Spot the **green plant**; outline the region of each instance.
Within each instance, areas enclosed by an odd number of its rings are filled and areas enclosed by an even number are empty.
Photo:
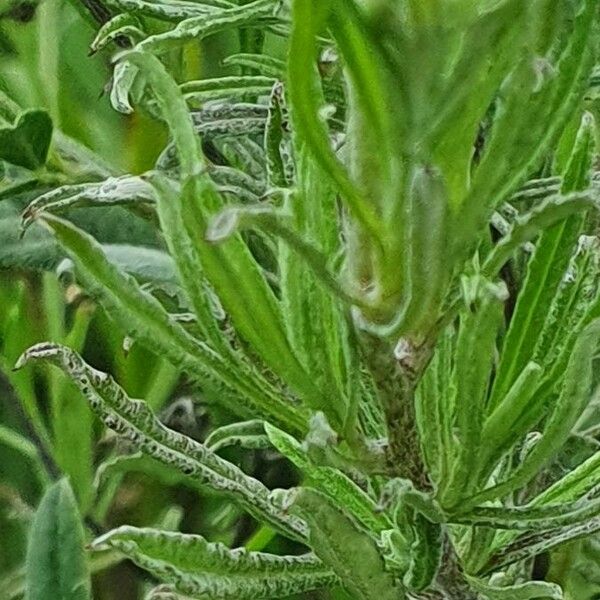
[[[237,5],[223,0],[181,4],[110,0],[116,15],[102,26],[91,46],[94,51],[118,41],[111,93],[112,105],[122,113],[140,109],[166,124],[171,139],[151,171],[52,189],[36,198],[23,213],[23,226],[50,231],[74,264],[77,281],[129,337],[164,357],[202,389],[203,396],[242,419],[213,431],[203,443],[163,426],[144,401],[131,399],[112,378],[91,368],[68,346],[42,342],[25,351],[16,366],[50,361],[68,374],[106,426],[182,478],[231,498],[262,524],[310,549],[300,557],[230,549],[193,535],[124,526],[98,537],[90,547],[117,550],[164,581],[149,597],[268,598],[341,587],[353,598],[562,598],[558,584],[532,579],[532,560],[562,544],[590,536],[600,529],[599,456],[583,418],[590,402],[600,327],[599,247],[593,231],[598,194],[592,175],[596,132],[589,90],[596,58],[598,1],[524,2],[293,0],[291,7],[268,0]],[[140,283],[92,235],[58,215],[67,208],[118,204],[142,215],[158,229],[177,270],[177,280]],[[249,450],[271,446],[303,472],[299,488],[271,490],[218,453],[233,444]],[[242,74],[190,81],[185,52],[198,40],[220,32],[238,32],[242,52],[227,58]],[[25,168],[41,168],[45,158],[31,113],[13,114],[2,135],[14,142],[4,159]],[[289,37],[286,64],[266,51],[265,41]],[[564,457],[579,458],[564,469]],[[63,484],[46,493],[64,494]]]

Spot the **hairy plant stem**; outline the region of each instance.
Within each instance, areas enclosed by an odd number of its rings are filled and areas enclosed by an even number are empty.
[[[431,489],[431,484],[423,461],[416,422],[415,403],[415,390],[421,376],[432,355],[431,345],[408,346],[408,353],[399,355],[389,341],[368,334],[365,339],[366,358],[376,383],[385,417],[388,435],[387,454],[386,460],[389,472],[396,476],[410,479],[418,489],[426,491]]]

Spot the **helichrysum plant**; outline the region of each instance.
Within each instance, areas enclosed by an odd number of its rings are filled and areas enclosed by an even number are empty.
[[[167,358],[212,401],[223,405],[240,420],[212,431],[203,444],[162,425],[143,400],[129,398],[111,377],[94,369],[69,347],[46,342],[25,350],[16,367],[38,360],[55,364],[72,378],[100,419],[135,448],[198,484],[232,499],[257,520],[304,546],[305,554],[285,556],[228,548],[195,535],[123,526],[94,540],[91,549],[115,548],[162,581],[150,598],[261,599],[343,588],[350,597],[363,600],[563,598],[559,585],[532,579],[534,557],[600,531],[600,455],[587,447],[584,416],[596,381],[593,366],[600,342],[600,244],[594,234],[599,191],[593,175],[596,130],[592,114],[599,4],[598,0],[259,0],[240,4],[226,0],[173,1],[109,0],[110,11],[92,44],[93,52],[112,45],[115,52],[110,99],[116,111],[148,113],[168,127],[169,142],[151,171],[55,188],[34,200],[23,215],[23,225],[50,229],[73,263],[76,280],[134,341]],[[179,275],[175,291],[152,281],[141,284],[116,263],[93,237],[59,215],[67,208],[117,204],[143,214],[158,228]],[[230,445],[273,449],[291,461],[304,476],[298,488],[271,490],[219,454]],[[239,33],[242,51],[225,59],[241,74],[194,81],[179,59],[192,42],[226,31]],[[577,461],[561,471],[556,461],[576,439],[584,444]],[[274,39],[285,44],[286,61],[265,50]],[[69,491],[62,482],[50,492],[68,505]],[[85,598],[90,593],[82,583],[64,598]],[[33,115],[14,115],[13,133]]]

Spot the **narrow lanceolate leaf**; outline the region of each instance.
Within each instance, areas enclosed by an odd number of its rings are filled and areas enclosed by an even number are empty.
[[[194,80],[183,83],[180,86],[181,91],[187,101],[192,102],[204,102],[221,98],[238,99],[250,98],[258,96],[267,96],[270,92],[277,80],[272,77],[261,75],[249,76],[226,76],[214,79]]]
[[[377,533],[390,528],[392,523],[386,514],[378,510],[377,504],[371,497],[340,471],[326,466],[318,466],[311,463],[300,443],[291,436],[265,422],[264,428],[270,441],[278,451],[296,465],[309,480],[338,505],[344,507],[365,527]]]
[[[109,262],[98,244],[89,236],[68,223],[50,215],[45,215],[43,219],[75,261],[80,280],[89,292],[98,297],[113,319],[135,338],[183,369],[203,385],[215,385],[219,387],[219,400],[227,404],[235,412],[247,417],[267,415],[301,432],[305,427],[305,421],[297,410],[284,399],[274,395],[267,400],[263,391],[258,389],[211,348],[188,334],[182,326],[174,322],[156,299],[142,290],[134,279],[121,272]]]
[[[560,502],[567,502],[575,500],[583,496],[589,492],[600,483],[600,451],[582,463],[548,488],[542,492],[531,501],[532,505],[554,504]]]
[[[564,350],[572,347],[572,341],[581,329],[581,324],[593,303],[597,301],[600,279],[600,241],[595,236],[580,236],[569,264],[552,302],[548,317],[540,334],[534,350],[533,359],[543,365],[554,365],[563,362]]]
[[[218,8],[222,9],[232,7],[230,3],[225,1],[213,0],[209,2],[192,2],[184,0],[170,0],[167,2],[159,2],[144,0],[108,0],[107,4],[119,11],[129,13],[140,16],[146,16],[169,22],[179,22],[186,19],[204,15],[213,12]]]
[[[85,206],[99,206],[130,205],[134,208],[142,209],[144,205],[153,204],[156,200],[154,192],[149,184],[138,177],[132,176],[124,176],[116,178],[110,178],[101,182],[62,186],[39,196],[29,204],[23,214],[23,227],[25,228],[34,221],[38,213],[42,211],[59,214],[67,209]]]
[[[572,249],[576,242],[582,226],[582,214],[575,214],[543,232],[537,244],[536,250],[528,265],[526,278],[518,297],[514,313],[503,344],[501,358],[489,405],[493,407],[499,403],[524,367],[533,357],[534,348],[550,313],[552,302],[569,263]],[[592,155],[594,146],[592,130],[588,119],[584,119],[581,126],[563,179],[561,192],[564,196],[586,188],[589,182]]]
[[[235,446],[239,446],[249,449],[262,449],[270,447],[271,443],[265,432],[265,425],[264,421],[258,420],[249,420],[220,427],[212,432],[205,440],[205,444],[211,451],[216,452],[224,447]]]
[[[496,338],[502,317],[503,302],[506,297],[506,288],[482,281],[484,288],[481,294],[480,304],[473,313],[466,311],[462,315],[455,354],[454,387],[456,391],[455,414],[455,460],[449,481],[444,483],[440,502],[446,506],[452,506],[475,485],[473,475],[482,441],[482,428],[485,410],[485,399],[488,388],[494,355]]]
[[[250,68],[258,72],[261,76],[272,77],[278,79],[282,79],[285,72],[285,62],[277,58],[266,55],[246,53],[241,53],[228,56],[222,63],[226,66],[237,66],[245,68]]]
[[[588,498],[593,498],[597,487],[600,483],[600,453],[596,453],[589,458],[530,501],[528,507],[552,508],[552,506],[557,507],[561,510],[575,503],[583,508],[590,505]],[[504,531],[497,534],[493,546],[497,550],[507,546],[519,536],[518,531]],[[580,528],[582,525],[573,525],[574,528]],[[592,521],[598,520],[595,517]]]
[[[264,151],[261,145],[249,138],[234,138],[229,140],[225,140],[219,146],[227,160],[232,166],[248,174],[258,180],[266,182],[266,168],[264,162]]]
[[[263,275],[262,270],[241,237],[237,235],[218,245],[210,244],[204,239],[209,217],[223,206],[223,200],[217,193],[208,175],[200,172],[205,164],[187,107],[177,86],[156,57],[140,52],[127,53],[127,60],[132,61],[148,79],[171,130],[180,157],[182,186],[181,195],[181,219],[207,279],[215,290],[239,333],[280,377],[310,405],[318,406],[321,394],[293,352],[287,339],[276,297]]]
[[[592,381],[592,362],[600,335],[600,318],[591,322],[578,337],[566,369],[559,397],[556,401],[551,414],[544,428],[542,437],[525,458],[514,470],[506,480],[477,494],[461,505],[460,510],[465,510],[486,500],[501,497],[507,493],[523,486],[536,475],[541,467],[556,454],[567,438],[589,399],[589,393]]]
[[[186,183],[182,190],[182,215],[186,230],[200,259],[204,271],[239,333],[265,361],[308,405],[320,407],[322,394],[308,375],[291,348],[285,332],[280,308],[273,292],[267,283],[259,266],[240,236],[236,235],[219,244],[210,244],[205,239],[210,215],[215,213],[222,205],[222,201],[215,192],[211,183],[205,176],[198,176]]]
[[[326,126],[319,115],[320,107],[319,100],[323,98],[315,61],[316,47],[316,37],[323,25],[330,3],[311,0],[294,0],[293,5],[293,24],[288,54],[289,58],[288,67],[289,93],[293,123],[299,137],[308,147],[323,170],[336,184],[354,216],[376,242],[379,238],[379,230],[376,216],[372,206],[360,193],[335,155],[331,147]]]
[[[562,590],[557,584],[538,581],[524,583],[503,587],[493,586],[483,581],[473,578],[469,578],[469,583],[488,600],[531,600],[535,599],[554,600],[563,600],[563,595]]]
[[[344,58],[357,99],[357,103],[373,130],[374,136],[384,149],[383,153],[392,151],[389,145],[392,138],[392,122],[394,118],[403,119],[404,107],[392,116],[387,105],[387,91],[382,74],[381,64],[378,59],[383,61],[380,45],[367,25],[359,7],[353,3],[335,0],[328,15],[331,32]]]
[[[410,255],[407,276],[410,298],[399,327],[402,335],[417,334],[424,335],[437,319],[446,290],[451,269],[452,247],[451,216],[448,197],[442,175],[433,168],[423,167],[417,169],[412,182],[409,204],[408,245]]]
[[[554,195],[561,191],[562,182],[562,178],[558,176],[545,177],[547,178],[532,179],[523,184],[511,197],[509,201],[512,204],[518,204],[519,202],[531,200],[532,201],[541,200]]]
[[[587,0],[582,2],[574,20],[563,19],[562,32],[556,32],[558,43],[555,75],[540,80],[531,66],[533,57],[525,55],[515,73],[505,85],[505,101],[500,105],[493,132],[474,178],[467,201],[473,208],[473,212],[464,219],[466,232],[473,226],[481,227],[482,220],[476,225],[477,219],[487,219],[486,212],[499,202],[541,159],[551,143],[557,139],[587,88],[589,76],[595,57],[594,45],[590,43],[598,24],[598,0]],[[535,9],[529,24],[536,38],[539,34],[538,27],[550,17],[548,9],[541,3]],[[477,198],[485,197],[487,201],[477,203]],[[473,214],[473,225],[465,224],[471,220]]]
[[[192,113],[195,131],[206,139],[211,139],[219,137],[223,137],[227,138],[259,135],[264,132],[266,124],[266,114],[262,114],[249,117],[242,117],[226,118],[219,120],[209,120],[199,113]]]
[[[501,268],[519,246],[532,239],[542,231],[561,221],[590,208],[599,206],[599,197],[593,190],[588,192],[577,192],[563,196],[552,197],[538,205],[528,213],[519,218],[508,234],[501,239],[486,259],[482,268],[484,274],[489,277],[495,277]]]
[[[108,21],[101,27],[90,45],[90,52],[93,53],[100,51],[114,41],[124,36],[130,41],[139,41],[145,37],[145,33],[139,20],[134,15],[127,13],[122,13],[117,15]]]
[[[260,197],[267,191],[264,182],[238,169],[230,167],[214,166],[209,169],[210,176],[217,186],[219,190],[243,190],[239,195],[235,195],[237,200],[242,202],[248,198],[252,197],[252,202],[258,202]]]
[[[367,533],[359,528],[355,521],[346,513],[342,505],[338,506],[325,495],[313,489],[303,487],[298,489],[292,506],[307,522],[310,530],[309,539],[310,546],[318,557],[335,572],[344,588],[355,597],[365,600],[401,600],[405,598],[405,592],[395,580],[391,573],[385,569],[384,562],[374,539]]]
[[[409,590],[417,592],[428,588],[434,580],[441,566],[443,549],[443,532],[441,524],[430,521],[418,512],[414,517],[413,536],[414,538],[410,546],[410,558],[409,567],[403,578],[403,583]]]
[[[258,481],[244,474],[239,468],[219,457],[203,445],[184,435],[165,427],[142,400],[131,400],[111,377],[88,366],[79,355],[67,348],[56,344],[44,343],[31,348],[19,358],[15,368],[20,368],[32,360],[46,360],[58,366],[66,372],[88,400],[91,407],[107,426],[128,439],[145,453],[195,479],[200,484],[232,496],[240,502],[252,513],[296,537],[303,538],[304,526],[298,519],[282,514],[269,499],[269,490]]]
[[[547,530],[588,521],[594,518],[600,514],[600,500],[596,497],[598,490],[596,485],[585,497],[575,501],[549,505],[533,506],[528,505],[513,507],[485,506],[475,507],[465,517],[456,517],[456,522],[492,527],[498,529],[517,530]]]
[[[283,211],[290,216],[290,227],[282,227],[275,233],[281,240],[278,255],[282,309],[291,344],[315,378],[323,396],[320,408],[338,430],[345,426],[350,440],[354,432],[359,392],[358,374],[359,367],[346,312],[348,304],[352,302],[335,272],[331,259],[340,253],[338,205],[334,188],[304,144],[299,142],[294,150],[296,169],[295,177],[297,193],[285,196]]]
[[[255,0],[249,3],[222,10],[213,11],[181,21],[174,29],[148,37],[137,45],[135,49],[143,52],[162,53],[193,40],[197,40],[219,32],[244,26],[264,24],[275,21],[275,15],[277,4],[270,0]]]
[[[206,486],[201,481],[172,468],[171,465],[161,462],[142,452],[135,452],[131,454],[114,456],[101,463],[96,470],[93,485],[97,492],[103,490],[105,485],[110,486],[112,481],[119,479],[124,475],[130,473],[140,473],[165,486],[184,486],[191,490],[206,492]]]
[[[347,291],[329,267],[328,255],[318,249],[304,238],[291,226],[293,222],[286,210],[275,210],[270,206],[257,203],[249,206],[228,206],[218,213],[208,224],[205,235],[206,242],[219,243],[246,229],[254,229],[268,233],[281,239],[282,245],[280,249],[281,269],[281,283],[284,298],[282,309],[285,313],[286,320],[291,325],[288,329],[292,344],[295,344],[294,335],[301,332],[293,331],[291,322],[295,317],[301,321],[304,315],[300,314],[309,307],[298,306],[296,314],[286,295],[287,278],[296,289],[295,293],[299,294],[298,300],[306,301],[301,292],[303,287],[307,297],[313,294],[317,283],[327,288],[338,299],[350,304],[364,305],[361,299],[353,296]],[[295,345],[295,349],[305,361],[319,364],[319,370],[323,368],[322,362],[315,356],[310,355],[308,348]],[[292,271],[298,278],[301,274],[294,269],[298,263],[304,266],[302,274],[311,280],[305,282],[292,279]],[[324,330],[318,323],[314,323],[314,328],[320,336]],[[311,315],[318,310],[312,303]],[[317,347],[316,351],[320,353],[322,349]],[[305,327],[311,324],[304,322]],[[301,203],[294,201],[296,205]]]
[[[498,460],[530,430],[531,421],[527,420],[524,426],[522,414],[529,407],[536,392],[543,374],[541,366],[531,361],[525,367],[500,403],[486,420],[483,427],[482,439],[486,441],[479,454],[478,459],[480,474],[484,479],[488,474],[493,462]]]
[[[63,479],[49,487],[42,499],[34,518],[29,536],[26,563],[26,599],[31,600],[47,600],[52,597],[61,600],[90,600],[91,590],[88,566],[84,548],[84,533],[75,498],[67,480]]]
[[[280,556],[258,552],[250,552],[242,548],[232,550],[219,543],[210,543],[200,536],[124,526],[109,532],[93,541],[92,547],[97,549],[112,548],[121,552],[150,573],[174,587],[177,591],[199,599],[250,600],[257,598],[280,598],[317,589],[331,587],[337,583],[337,577],[313,554],[294,556]]]
[[[600,531],[600,516],[582,523],[541,532],[526,533],[519,537],[513,542],[507,545],[492,556],[481,572],[486,573],[517,562],[527,560],[561,545],[580,539],[592,536]]]
[[[270,97],[268,112],[268,116],[265,130],[264,143],[266,157],[268,185],[272,187],[284,187],[286,184],[286,174],[281,152],[281,146],[283,142],[285,130],[290,127],[287,121],[288,117],[284,102],[283,89],[283,84],[278,83],[273,86]]]
[[[451,382],[452,374],[452,367],[451,363],[454,349],[453,345],[455,334],[453,328],[449,327],[440,335],[433,357],[422,378],[416,391],[416,415],[424,456],[433,479],[438,482],[447,481],[449,476],[452,460],[454,403],[455,397]]]
[[[230,350],[229,343],[221,329],[213,311],[210,300],[206,292],[206,281],[202,273],[201,263],[189,238],[185,233],[181,213],[178,190],[170,180],[156,173],[151,175],[150,180],[155,189],[158,200],[157,207],[162,232],[166,240],[171,255],[175,260],[180,277],[198,322],[198,326],[205,340],[210,343],[212,347],[225,355]]]

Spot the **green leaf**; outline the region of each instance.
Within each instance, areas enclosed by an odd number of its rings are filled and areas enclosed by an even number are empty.
[[[238,66],[244,68],[249,68],[257,72],[261,75],[267,77],[272,77],[276,79],[282,79],[285,72],[285,63],[278,58],[267,55],[245,53],[231,54],[223,60],[223,66]]]
[[[577,192],[560,196],[552,197],[537,205],[529,212],[517,218],[516,222],[507,235],[502,238],[486,258],[482,268],[483,274],[488,277],[495,277],[514,251],[522,244],[532,239],[542,231],[549,228],[556,223],[567,219],[576,213],[583,213],[587,209],[598,206],[598,197],[594,190],[589,192]]]
[[[305,525],[297,519],[284,514],[270,498],[268,489],[257,480],[245,475],[239,468],[223,459],[198,442],[162,425],[143,401],[130,399],[123,390],[111,377],[88,366],[77,353],[59,344],[41,343],[27,350],[18,360],[15,368],[19,369],[32,360],[46,360],[58,366],[68,375],[87,399],[93,411],[102,419],[106,426],[127,438],[133,445],[164,464],[168,465],[207,487],[232,496],[251,512],[272,523],[276,527],[294,537],[302,539]]]
[[[108,459],[100,464],[95,474],[94,487],[99,490],[114,478],[130,473],[142,473],[167,486],[183,485],[191,489],[205,491],[205,486],[178,470],[174,470],[168,465],[140,452],[131,454],[115,456]]]
[[[297,466],[309,479],[312,484],[316,486],[339,506],[343,506],[349,512],[366,528],[378,533],[391,527],[391,522],[387,515],[378,510],[376,502],[363,490],[339,470],[325,466],[318,466],[311,463],[304,448],[293,437],[265,422],[264,429],[270,441],[277,450]]]
[[[354,217],[372,237],[376,242],[380,235],[378,220],[372,205],[366,200],[353,183],[331,148],[327,129],[319,115],[322,92],[316,66],[316,37],[323,26],[329,7],[329,2],[316,2],[312,0],[294,0],[292,7],[292,21],[293,25],[288,53],[288,83],[293,125],[299,137],[307,146],[325,173],[335,182]]]
[[[127,54],[126,59],[142,70],[154,92],[172,132],[181,163],[181,213],[172,217],[182,221],[204,272],[240,334],[279,376],[310,405],[317,406],[321,395],[294,353],[287,339],[277,301],[259,266],[241,237],[237,235],[217,246],[210,244],[204,239],[209,216],[222,207],[223,201],[216,191],[209,177],[201,171],[205,163],[187,108],[176,84],[156,57],[136,51]],[[179,261],[181,274],[185,275],[190,270],[181,270],[184,264],[182,256]],[[185,249],[179,244],[179,251]]]
[[[39,168],[45,163],[52,136],[52,122],[48,114],[42,110],[29,110],[22,113],[17,119],[13,126],[0,128],[0,159],[19,166],[32,170]]]
[[[493,586],[469,576],[469,583],[477,590],[488,600],[531,600],[539,598],[546,600],[563,600],[563,595],[562,590],[557,584],[538,581],[511,585],[504,587]]]
[[[193,80],[182,83],[180,87],[182,93],[187,102],[204,102],[221,98],[234,99],[242,99],[268,95],[277,81],[274,77],[259,75],[254,76],[248,75],[246,76],[226,76],[218,78],[209,78],[201,80]]]
[[[504,481],[482,491],[470,498],[459,507],[463,511],[484,501],[502,496],[521,487],[531,480],[546,463],[555,455],[566,440],[588,401],[593,372],[592,368],[593,358],[600,336],[600,318],[590,323],[578,337],[568,363],[559,396],[543,430],[542,437],[523,460],[515,468]]]
[[[44,220],[74,259],[82,282],[88,291],[98,297],[109,314],[128,332],[174,364],[187,371],[204,387],[212,386],[213,394],[218,388],[220,401],[228,404],[230,408],[245,417],[270,415],[275,421],[286,422],[294,429],[304,429],[306,425],[298,410],[285,399],[273,394],[266,398],[263,390],[256,389],[254,381],[250,381],[212,348],[205,343],[194,338],[180,325],[173,320],[159,302],[149,294],[143,291],[134,279],[120,271],[110,263],[99,245],[89,236],[68,223],[50,215],[44,215]],[[240,397],[246,397],[241,403]]]
[[[474,175],[465,205],[469,210],[462,215],[461,231],[467,237],[479,231],[493,209],[542,159],[550,144],[556,141],[575,108],[586,90],[595,52],[594,44],[590,42],[598,23],[598,0],[586,0],[577,6],[578,10],[573,20],[562,18],[561,31],[556,32],[557,47],[554,53],[556,75],[538,79],[532,65],[534,57],[530,53],[539,40],[545,21],[552,16],[552,11],[542,3],[534,7],[534,13],[528,21],[532,36],[514,72],[503,84],[502,101],[498,106],[492,133],[486,144],[483,157]]]
[[[222,201],[215,192],[211,183],[206,177],[199,176],[187,181],[182,190],[182,215],[186,230],[194,246],[207,278],[214,288],[241,337],[247,340],[268,365],[276,373],[310,406],[321,406],[322,394],[310,377],[290,346],[285,330],[280,307],[273,291],[268,284],[260,267],[238,233],[220,244],[210,244],[206,239],[209,217],[222,207]]]
[[[184,19],[196,16],[200,16],[213,11],[215,7],[222,8],[228,8],[232,5],[225,0],[211,0],[207,2],[191,2],[184,0],[169,0],[169,2],[159,2],[143,0],[109,0],[108,4],[116,10],[141,16],[145,16],[168,22],[178,22]]]
[[[338,209],[335,192],[329,180],[303,144],[298,144],[295,150],[297,194],[286,195],[282,213],[291,215],[290,226],[273,227],[271,231],[281,239],[278,254],[282,308],[289,338],[294,350],[314,376],[322,396],[318,409],[325,413],[336,430],[341,431],[343,427],[350,441],[355,434],[359,389],[358,376],[359,368],[352,330],[349,325],[347,310],[352,301],[335,271],[332,258],[340,254]]]
[[[412,528],[414,539],[410,546],[410,558],[409,567],[403,578],[404,585],[412,591],[421,591],[429,587],[435,579],[442,563],[443,549],[443,530],[441,524],[431,522],[421,514],[417,513],[414,518],[414,524]]]
[[[172,584],[177,591],[200,599],[251,600],[258,598],[279,598],[336,585],[336,576],[312,554],[296,556],[279,556],[258,552],[250,552],[242,548],[232,550],[219,543],[210,543],[200,536],[124,526],[112,531],[96,539],[91,546],[96,549],[113,548],[123,553],[140,566],[167,583]]]
[[[271,443],[265,432],[265,422],[258,420],[250,420],[222,426],[211,432],[205,441],[206,446],[215,452],[222,448],[232,446],[238,446],[249,449],[262,449],[270,447]]]
[[[494,384],[490,401],[490,407],[495,407],[506,394],[518,375],[529,361],[533,359],[533,353],[538,339],[551,312],[552,303],[568,265],[571,255],[571,251],[579,235],[582,224],[582,215],[575,215],[545,230],[540,237],[534,254],[529,262],[525,281],[519,294],[508,332],[504,339],[500,363]],[[588,186],[593,146],[593,132],[589,119],[583,118],[564,179],[561,192],[566,194],[584,189]]]
[[[191,40],[199,40],[216,33],[240,27],[256,25],[262,25],[275,21],[274,16],[277,10],[277,4],[270,0],[255,0],[248,3],[221,10],[212,11],[199,16],[191,17],[182,21],[173,29],[163,33],[158,33],[143,40],[136,46],[135,51],[154,53],[163,53],[174,47],[182,45]]]
[[[406,210],[408,216],[401,216],[408,219],[406,244],[410,255],[406,284],[409,288],[409,300],[402,313],[399,331],[402,335],[425,335],[436,321],[445,295],[452,267],[452,224],[447,192],[442,174],[433,168],[423,166],[415,169]]]
[[[322,493],[310,488],[303,487],[297,489],[292,506],[309,523],[309,543],[316,555],[336,573],[345,589],[357,598],[365,600],[401,600],[406,597],[404,591],[394,580],[392,574],[385,569],[384,562],[374,539],[360,528],[356,523],[345,511],[343,505],[338,505]]]
[[[51,212],[59,214],[69,209],[84,206],[110,206],[127,205],[140,210],[147,218],[151,214],[147,205],[155,204],[155,198],[151,186],[139,177],[131,176],[121,176],[123,177],[110,178],[100,182],[61,186],[39,196],[28,205],[23,213],[23,225],[24,229],[33,221],[38,213],[42,211]]]
[[[503,547],[493,555],[482,570],[483,574],[517,562],[527,560],[550,550],[558,546],[583,538],[592,536],[600,531],[600,516],[582,523],[563,527],[548,531],[524,533],[513,542]]]
[[[441,483],[440,503],[447,508],[460,502],[460,498],[472,490],[476,482],[473,476],[478,456],[478,450],[483,442],[482,429],[485,413],[485,401],[490,379],[495,350],[495,344],[503,313],[503,303],[507,295],[506,286],[490,284],[483,279],[480,301],[474,310],[466,309],[461,316],[459,332],[455,351],[454,380],[453,388],[456,395],[455,407],[454,454],[454,465],[448,480]]]
[[[483,426],[482,439],[487,442],[481,451],[478,461],[484,477],[489,474],[490,461],[494,458],[497,460],[529,431],[531,424],[529,420],[523,423],[522,414],[532,402],[543,374],[542,368],[536,362],[530,362],[525,367],[500,403],[486,420]]]
[[[424,456],[431,474],[436,482],[447,481],[449,476],[453,455],[453,419],[455,411],[455,396],[452,379],[452,362],[454,351],[455,332],[451,326],[441,333],[433,357],[416,390],[416,415]]]
[[[139,40],[144,39],[145,35],[140,22],[134,15],[123,13],[117,15],[102,25],[91,44],[90,45],[90,53],[95,53],[101,50],[120,37],[124,36],[131,40]]]
[[[285,129],[289,127],[287,123],[288,114],[285,105],[283,85],[277,82],[273,87],[270,95],[268,113],[264,137],[264,144],[266,159],[268,185],[271,187],[283,187],[287,184],[286,177],[285,166],[283,160],[281,147],[284,142]]]
[[[191,240],[184,230],[179,192],[175,185],[165,177],[158,174],[153,174],[150,180],[155,188],[158,199],[157,208],[161,228],[171,255],[175,260],[180,277],[191,305],[198,320],[198,325],[205,339],[217,349],[225,354],[231,350],[211,307],[211,303],[206,290],[207,282],[202,270],[202,266],[193,244]]]
[[[47,600],[51,598],[59,600],[86,600],[91,598],[89,571],[84,550],[84,533],[74,496],[66,478],[49,487],[36,511],[29,538],[26,563],[26,600]]]

